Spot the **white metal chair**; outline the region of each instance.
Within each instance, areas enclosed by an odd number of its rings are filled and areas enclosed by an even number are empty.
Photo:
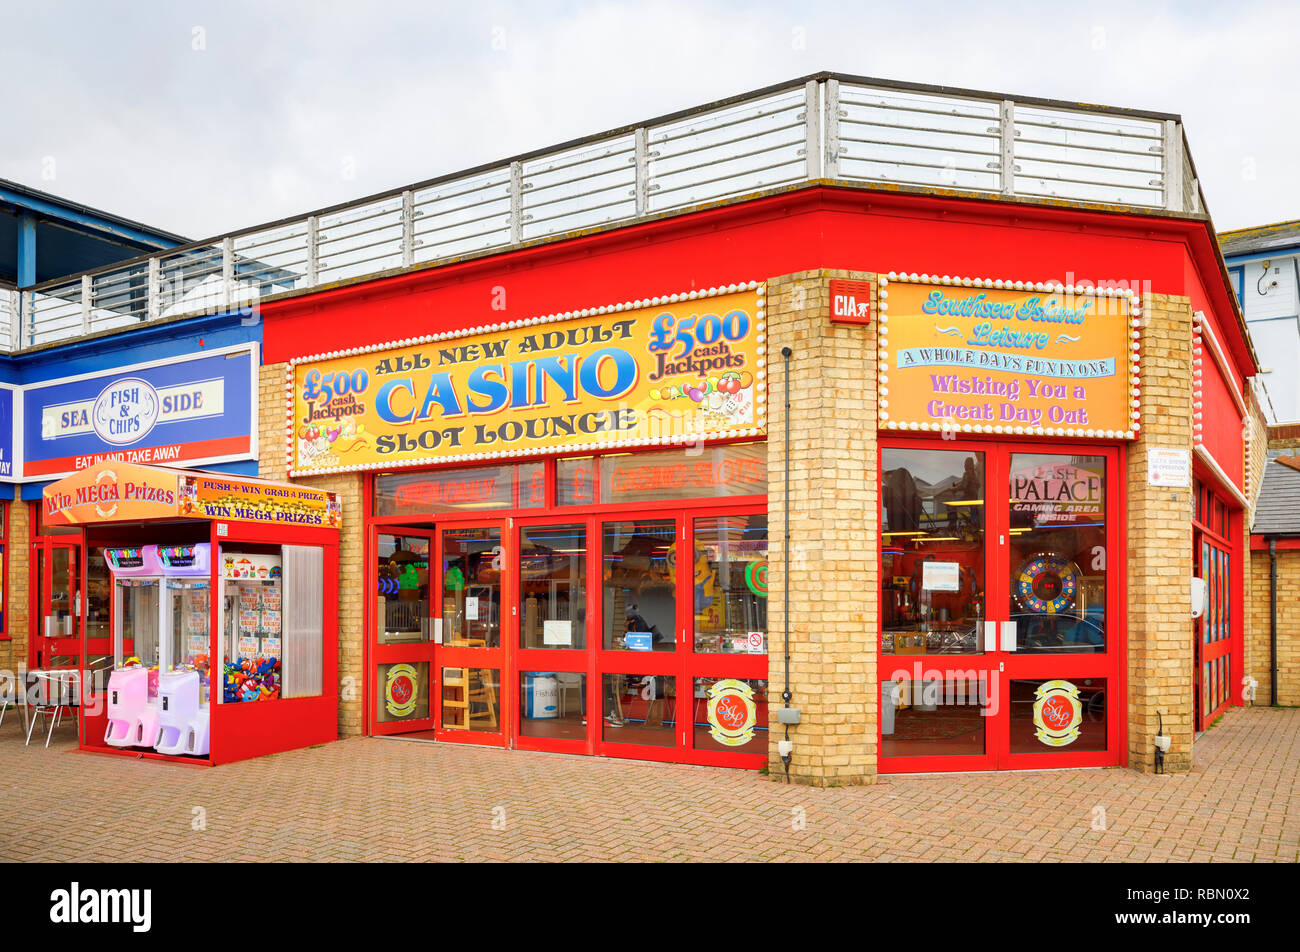
[[[33,670],[29,673],[41,686],[28,727],[26,742],[29,746],[36,716],[40,716],[49,724],[45,746],[47,750],[54,728],[58,726],[65,710],[70,711],[79,704],[80,682],[80,671],[70,670]]]

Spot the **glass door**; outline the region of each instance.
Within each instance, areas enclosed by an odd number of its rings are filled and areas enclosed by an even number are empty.
[[[522,748],[590,754],[600,711],[597,695],[588,688],[596,679],[590,620],[597,616],[596,592],[588,580],[599,573],[597,551],[591,544],[595,521],[570,515],[517,521],[514,550],[518,552],[513,611],[517,610],[518,622],[514,665],[518,700],[514,746]]]
[[[375,651],[370,696],[375,699],[374,734],[390,734],[432,730],[434,724],[433,673],[433,596],[436,576],[434,569],[434,534],[426,530],[381,527],[373,535],[371,551],[376,552],[374,610],[372,617]]]
[[[685,744],[685,724],[689,714],[689,690],[685,688],[682,667],[688,611],[679,582],[682,570],[680,555],[689,547],[681,514],[658,512],[618,515],[598,522],[601,588],[596,676],[600,704],[592,713],[600,719],[595,742],[596,753],[653,760],[676,760]]]
[[[727,766],[761,767],[766,761],[768,729],[767,517],[765,507],[711,507],[623,514],[594,521],[600,544],[599,643],[594,674],[601,696],[592,699],[589,715],[600,719],[595,749],[604,755]]]
[[[41,539],[32,544],[33,561],[36,567],[31,662],[34,667],[49,668],[81,667],[81,647],[82,583],[80,567],[81,544],[78,538],[69,540]]]
[[[996,683],[995,646],[986,642],[989,594],[994,585],[997,545],[989,525],[990,473],[996,462],[990,449],[918,442],[881,449],[881,500],[879,685],[880,771],[993,769],[996,765],[997,744],[989,691]]]
[[[997,618],[998,709],[1001,768],[1117,765],[1123,715],[1117,705],[1123,693],[1118,674],[1123,644],[1112,621],[1122,615],[1123,552],[1118,540],[1118,454],[1113,450],[1085,447],[1035,448],[1030,451],[1005,451],[1000,455],[1000,478],[1007,504],[999,506],[998,541],[1005,540],[1002,568],[1007,585]]]
[[[684,744],[689,762],[715,765],[762,767],[768,754],[768,643],[767,576],[768,528],[766,507],[720,513],[684,514],[685,537],[690,555],[690,572],[681,572],[690,637],[684,657],[683,690],[686,721]]]
[[[1203,614],[1195,623],[1196,641],[1195,660],[1196,702],[1196,731],[1206,730],[1225,710],[1231,698],[1234,674],[1231,668],[1231,621],[1230,617],[1231,591],[1231,555],[1225,543],[1215,538],[1205,530],[1195,532],[1198,573],[1205,583],[1206,590]]]
[[[954,448],[951,442],[916,441],[881,449],[880,768],[882,772],[1109,765],[1119,763],[1122,719],[1120,663],[1123,647],[1113,619],[1122,617],[1122,549],[1116,545],[1120,504],[1119,453],[1111,448],[976,444]]]
[[[519,606],[504,593],[513,589],[512,559],[503,547],[503,523],[439,525],[436,535],[437,548],[434,607],[433,666],[436,735],[438,739],[504,746],[507,741],[506,727],[513,715],[512,692],[502,692],[503,674],[507,673],[503,645],[515,632]]]

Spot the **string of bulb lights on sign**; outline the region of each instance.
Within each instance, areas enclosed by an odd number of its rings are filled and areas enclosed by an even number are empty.
[[[1128,288],[897,272],[878,277],[878,331],[880,418],[881,429],[1134,440],[1140,431],[1142,301]],[[935,394],[1006,398],[1001,404],[972,407],[959,400],[932,399],[918,412],[924,386],[913,371],[927,374]],[[1061,398],[1047,410],[1020,404],[1025,387],[1030,395]],[[1118,306],[1123,325],[1096,324],[1095,318]],[[909,290],[902,313],[897,301],[891,316],[890,286]],[[995,326],[998,319],[1019,319],[1016,325]],[[892,409],[890,373],[896,377]],[[961,378],[959,370],[975,372]],[[1083,327],[1091,317],[1095,327]]]

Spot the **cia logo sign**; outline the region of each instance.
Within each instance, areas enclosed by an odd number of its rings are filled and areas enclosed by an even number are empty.
[[[1035,736],[1047,746],[1062,747],[1071,744],[1079,737],[1082,714],[1078,688],[1070,682],[1063,680],[1051,680],[1043,683],[1036,691],[1033,709],[1033,722],[1036,728]]]
[[[97,435],[106,442],[117,445],[134,443],[143,438],[150,432],[158,419],[160,402],[157,392],[148,382],[137,378],[124,378],[111,384],[100,393],[93,406],[91,414],[92,426]]]
[[[752,688],[744,682],[736,679],[724,679],[715,682],[707,691],[707,712],[711,738],[725,746],[743,746],[754,737],[757,711]]]

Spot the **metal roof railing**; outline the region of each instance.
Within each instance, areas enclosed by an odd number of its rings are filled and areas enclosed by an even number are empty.
[[[1006,198],[1201,214],[1206,210],[1178,116],[822,73],[302,216],[184,245],[22,291],[9,316],[8,350],[16,351],[171,318],[252,308],[270,297],[393,270],[436,263],[694,208],[806,181],[836,180],[966,192]]]

